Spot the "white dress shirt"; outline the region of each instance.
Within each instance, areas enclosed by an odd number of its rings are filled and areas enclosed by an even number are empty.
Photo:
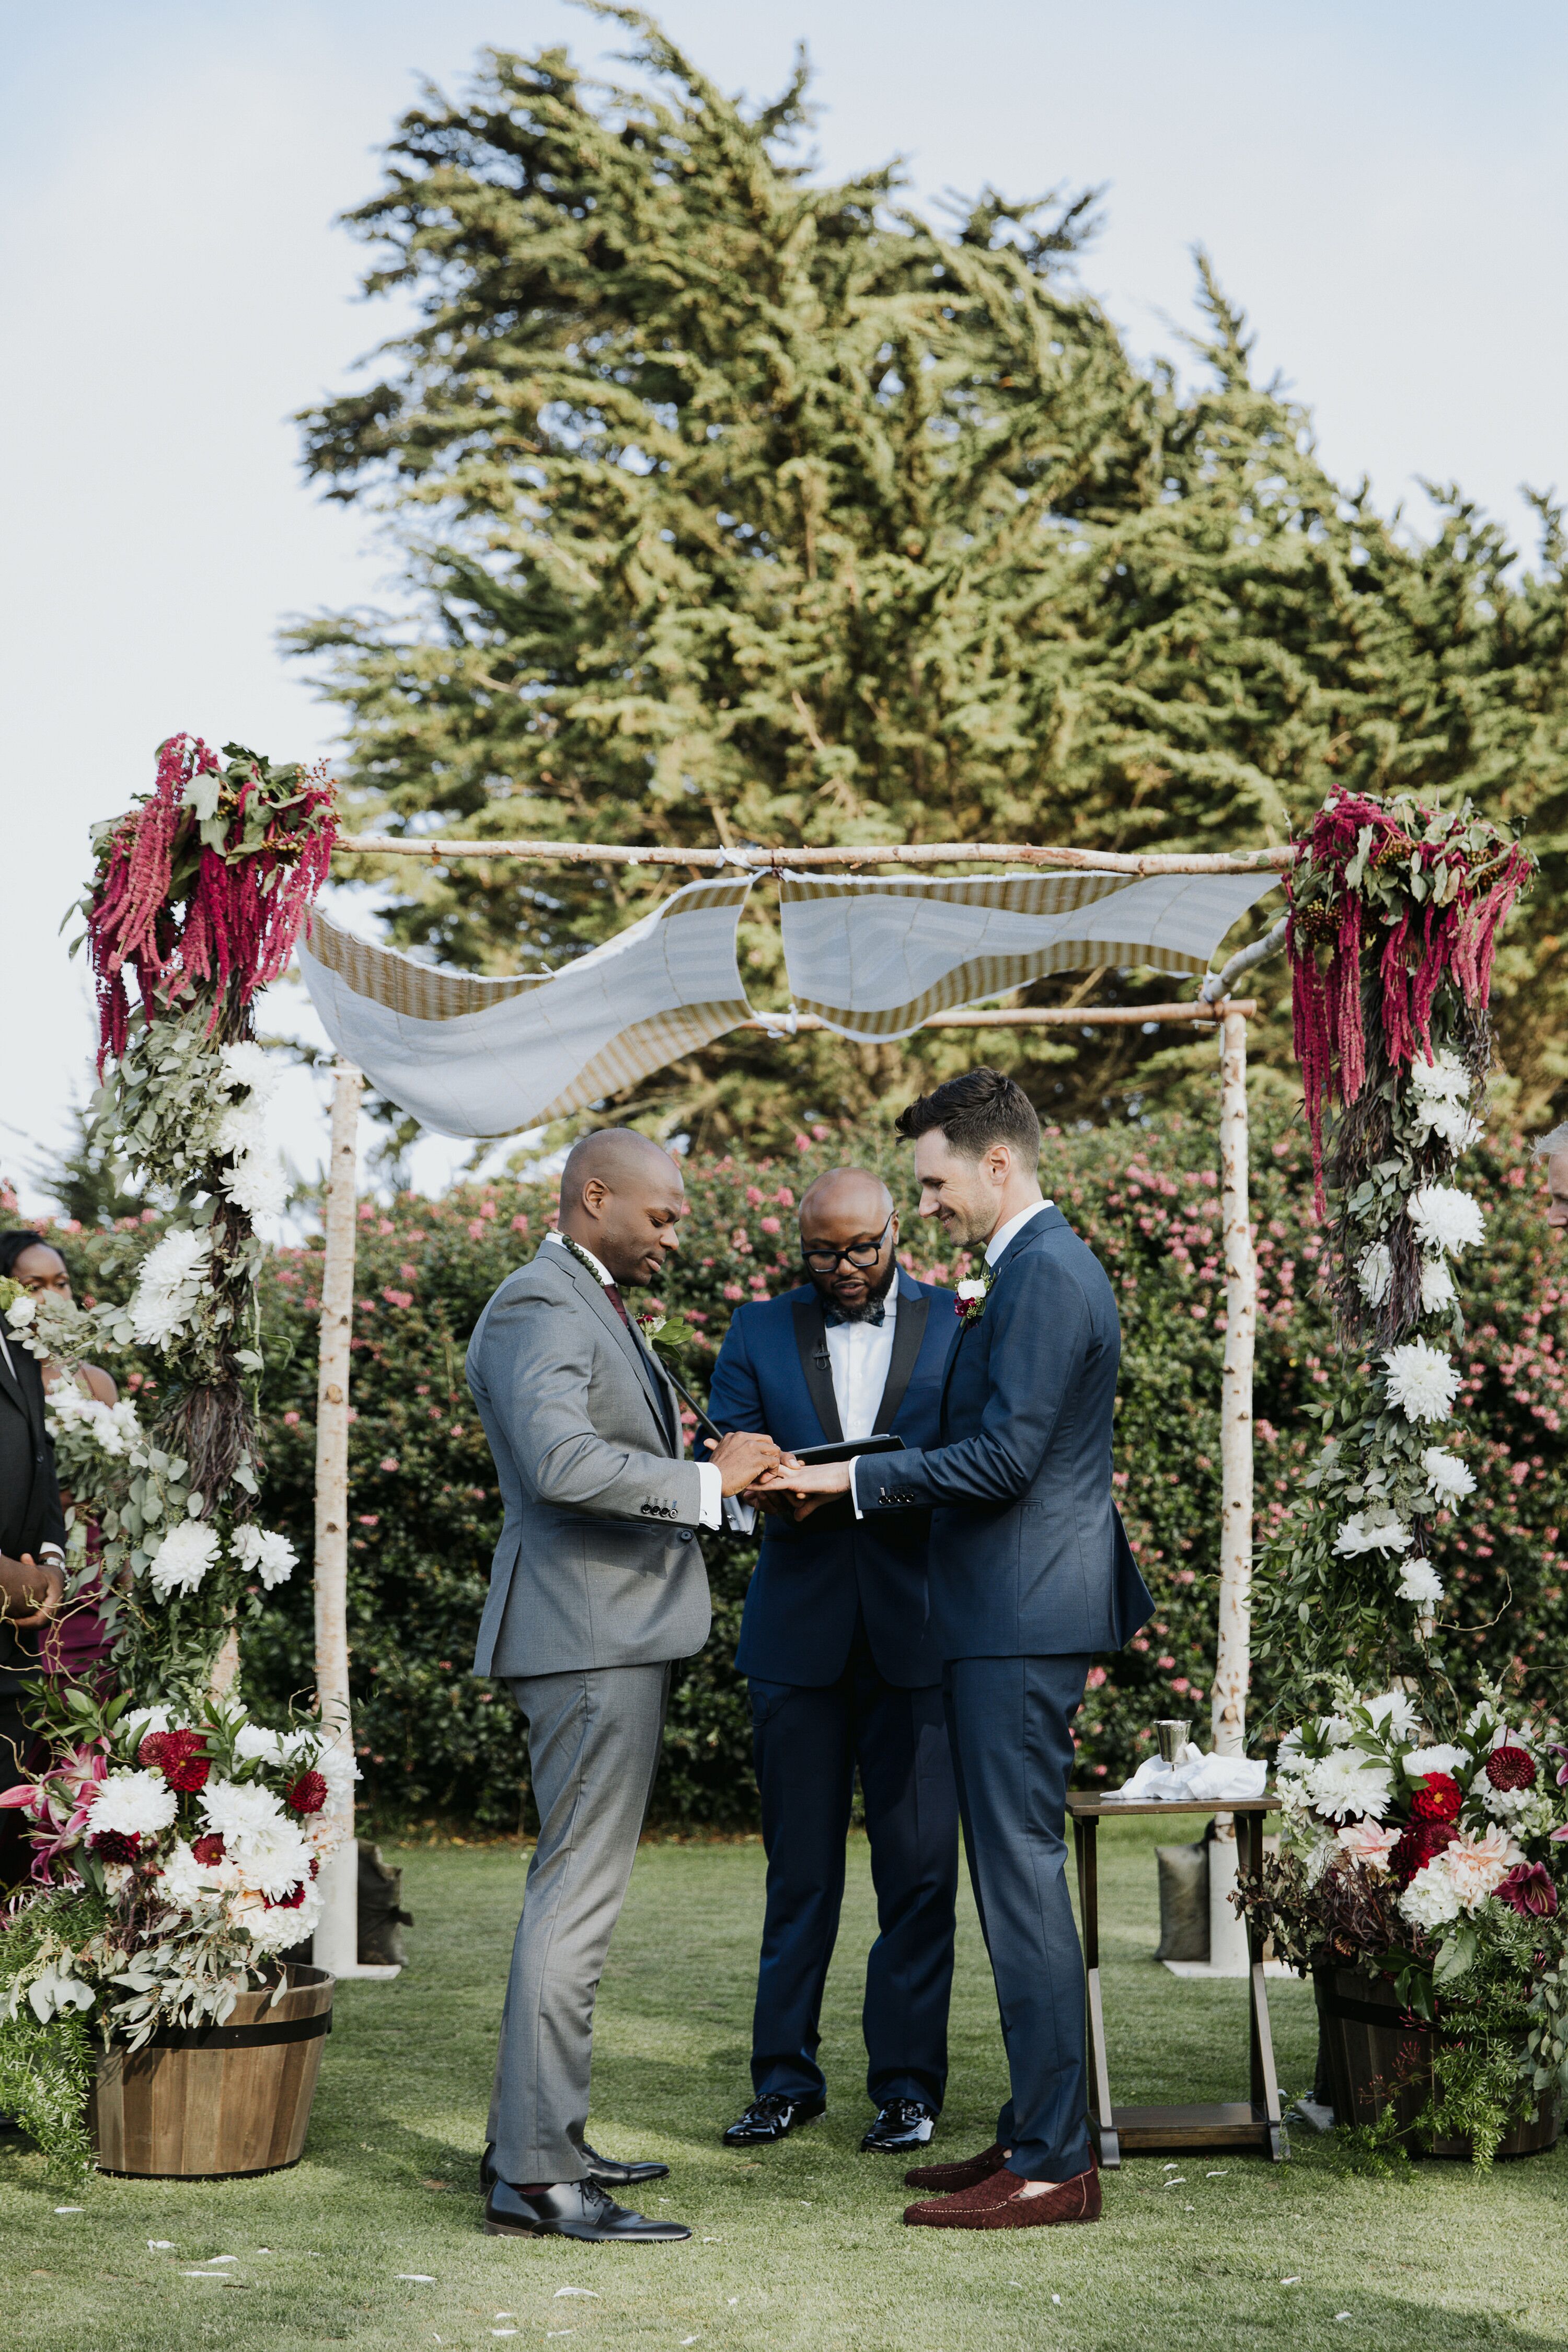
[[[1045,1198],[1028,1205],[995,1231],[987,1244],[984,1253],[987,1265],[993,1266],[1018,1233],[1033,1219],[1053,1205],[1050,1199]]]
[[[717,1531],[723,1523],[722,1474],[712,1463],[696,1463],[700,1482],[700,1526]],[[546,1243],[554,1243],[570,1255],[579,1252],[605,1288],[616,1286],[614,1276],[594,1253],[578,1242],[569,1248],[565,1238],[552,1228],[546,1235]],[[638,1343],[647,1348],[648,1344],[637,1328],[634,1318],[631,1327],[637,1334]]]
[[[835,1393],[844,1438],[858,1442],[876,1433],[876,1414],[886,1386],[892,1353],[898,1302],[896,1277],[883,1302],[884,1313],[880,1325],[866,1321],[829,1322],[826,1335]]]

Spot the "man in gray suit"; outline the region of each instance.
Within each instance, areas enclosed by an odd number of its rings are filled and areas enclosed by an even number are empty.
[[[468,1345],[467,1374],[494,1457],[505,1513],[477,1644],[475,1675],[507,1679],[527,1724],[532,1783],[541,1824],[509,1979],[483,2169],[487,2232],[657,2242],[690,2235],[680,2223],[652,2221],[613,2200],[609,2189],[664,2176],[668,2167],[604,2159],[587,2144],[593,2007],[612,1931],[623,1901],[659,1758],[672,1661],[698,1652],[710,1629],[710,1598],[697,1528],[721,1526],[721,1496],[742,1492],[781,1459],[767,1436],[727,1435],[706,1464],[687,1461],[672,1387],[623,1302],[621,1286],[651,1283],[675,1251],[686,1202],[679,1164],[658,1144],[630,1129],[609,1129],[587,1137],[572,1150],[563,1175],[559,1230],[489,1299]]]

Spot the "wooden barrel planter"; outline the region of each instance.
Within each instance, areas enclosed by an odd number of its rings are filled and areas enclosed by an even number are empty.
[[[1407,2016],[1401,2009],[1392,1986],[1355,1969],[1319,1967],[1313,1974],[1332,2105],[1338,2123],[1371,2126],[1392,2105],[1398,2116],[1400,2135],[1413,2154],[1470,2160],[1473,2152],[1468,2139],[1418,2140],[1413,2126],[1431,2095],[1433,2053],[1441,2042],[1459,2040]],[[1561,2127],[1561,2110],[1554,2098],[1546,2097],[1532,2116],[1519,2119],[1496,2149],[1499,2158],[1533,2155],[1555,2146]]]
[[[323,1969],[289,1964],[287,1990],[274,2007],[270,1990],[241,1994],[225,2024],[161,2032],[138,2052],[115,2047],[100,2057],[89,2112],[89,2128],[99,2168],[110,2174],[153,2178],[216,2179],[268,2172],[298,2164],[303,2149],[326,2035],[331,2028],[334,1979]]]

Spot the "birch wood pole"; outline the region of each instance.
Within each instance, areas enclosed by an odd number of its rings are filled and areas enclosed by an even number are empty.
[[[1220,1024],[1221,1087],[1220,1148],[1223,1231],[1226,1271],[1226,1327],[1222,1372],[1220,1582],[1217,1642],[1211,1704],[1213,1747],[1217,1755],[1242,1755],[1246,1746],[1246,1710],[1250,1672],[1250,1589],[1253,1541],[1253,1380],[1256,1318],[1256,1268],[1250,1228],[1246,1018],[1227,1007]],[[1245,1975],[1248,1959],[1245,1929],[1228,1899],[1237,1877],[1235,1818],[1221,1814],[1209,1852],[1210,1965],[1215,1973]]]
[[[354,1066],[340,1058],[335,1064],[324,1229],[316,1431],[314,1623],[319,1714],[321,1729],[353,1758],[346,1606],[349,1396],[356,1234],[357,1135],[363,1076]],[[357,1856],[352,1791],[335,1823],[342,1843],[322,1867],[323,1912],[312,1943],[315,1964],[340,1977],[357,1974]]]

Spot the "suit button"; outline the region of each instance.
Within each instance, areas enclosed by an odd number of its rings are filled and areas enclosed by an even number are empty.
[[[690,1542],[693,1538],[692,1530],[683,1528],[679,1530],[679,1539],[684,1542]]]

